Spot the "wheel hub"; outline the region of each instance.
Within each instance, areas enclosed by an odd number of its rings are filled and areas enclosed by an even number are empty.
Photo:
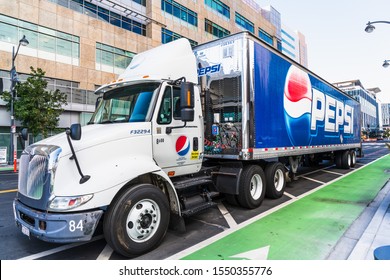
[[[139,242],[143,242],[147,240],[153,236],[157,230],[158,226],[160,222],[160,210],[156,202],[148,199],[139,201],[135,206],[133,206],[129,212],[126,223],[128,228],[126,228],[128,236],[134,241]]]

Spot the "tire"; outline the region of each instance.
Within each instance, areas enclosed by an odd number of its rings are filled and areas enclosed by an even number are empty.
[[[265,196],[269,198],[275,199],[279,198],[283,196],[286,185],[285,168],[283,164],[279,162],[274,162],[268,164],[265,169],[265,173],[266,185],[267,186]]]
[[[239,194],[237,195],[237,199],[241,207],[252,209],[256,208],[260,206],[265,196],[265,191],[266,187],[265,176],[263,171],[261,167],[256,165],[250,165],[246,166],[241,174],[239,186]]]
[[[164,193],[156,187],[150,184],[140,184],[126,190],[112,202],[105,216],[103,223],[103,228],[105,239],[114,251],[126,257],[132,257],[143,254],[153,249],[159,245],[166,233],[169,223],[170,213],[168,200]]]
[[[355,150],[351,150],[350,153],[351,161],[351,165],[349,166],[353,168],[354,166],[355,168],[356,162],[356,152]]]
[[[348,150],[344,150],[343,152],[342,150],[341,157],[341,168],[345,169],[349,169],[351,165],[351,155],[349,151]]]
[[[335,155],[334,162],[336,166],[336,168],[342,169],[343,168],[342,165],[342,152],[336,152]]]

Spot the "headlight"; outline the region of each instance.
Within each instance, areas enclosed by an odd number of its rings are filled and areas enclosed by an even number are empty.
[[[50,210],[59,211],[63,211],[72,209],[80,206],[84,204],[90,200],[93,196],[94,195],[90,194],[88,195],[79,196],[65,197],[53,197],[55,198],[51,200],[49,207]]]

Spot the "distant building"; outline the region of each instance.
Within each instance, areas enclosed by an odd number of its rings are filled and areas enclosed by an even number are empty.
[[[383,103],[382,105],[381,103],[382,115],[381,113],[382,119],[383,128],[390,128],[390,103]]]
[[[302,65],[308,67],[307,51],[307,47],[304,35],[298,31],[294,31],[287,26],[283,24],[281,32],[282,42],[282,53],[283,53]]]
[[[380,92],[380,88],[369,89],[365,89],[362,84],[360,80],[350,80],[352,81],[347,81],[335,83],[333,84],[337,87],[360,102],[361,106],[361,112],[362,114],[361,119],[362,131],[370,131],[374,129],[379,129],[380,124],[379,119],[379,113],[378,103],[376,97],[376,93]]]

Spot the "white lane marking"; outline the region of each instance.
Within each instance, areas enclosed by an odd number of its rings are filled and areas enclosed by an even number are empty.
[[[103,250],[98,257],[97,260],[109,260],[113,252],[113,249],[107,244]]]
[[[309,177],[303,176],[299,176],[297,177],[303,178],[307,180],[308,180],[318,183],[322,185],[323,184],[325,184],[325,182],[320,181]]]
[[[297,197],[289,193],[285,192],[284,191],[284,195],[286,195],[288,197],[292,199],[296,199]]]
[[[218,203],[218,207],[221,213],[225,219],[228,224],[230,228],[233,228],[237,226],[237,224],[233,217],[232,217],[230,213],[222,203]]]

